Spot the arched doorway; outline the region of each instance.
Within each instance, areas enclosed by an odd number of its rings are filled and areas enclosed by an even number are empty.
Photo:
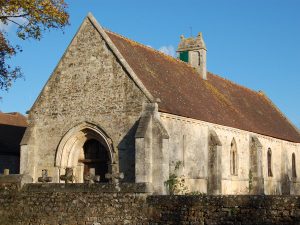
[[[109,182],[105,178],[105,174],[111,171],[111,167],[113,163],[113,150],[111,139],[107,136],[105,132],[96,126],[88,123],[84,123],[71,129],[62,139],[58,147],[55,164],[59,169],[58,176],[65,174],[65,168],[73,168],[76,183],[83,183],[85,176],[91,173],[100,176],[100,182]]]

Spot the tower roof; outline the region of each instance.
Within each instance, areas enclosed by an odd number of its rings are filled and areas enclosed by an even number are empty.
[[[199,32],[196,38],[193,37],[185,38],[182,34],[180,38],[181,40],[178,46],[178,52],[191,50],[195,50],[204,49],[206,50],[206,46],[202,36],[202,34],[203,33]]]

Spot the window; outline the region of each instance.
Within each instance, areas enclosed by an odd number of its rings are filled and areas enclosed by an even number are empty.
[[[238,171],[237,158],[237,147],[235,139],[233,139],[231,143],[230,158],[230,163],[231,175],[236,175],[234,176],[238,175]]]
[[[296,166],[295,152],[294,154],[293,152],[292,157],[292,177],[295,178],[297,177]]]
[[[272,168],[272,152],[270,148],[269,147],[267,154],[267,158],[268,172],[268,177],[273,177]]]

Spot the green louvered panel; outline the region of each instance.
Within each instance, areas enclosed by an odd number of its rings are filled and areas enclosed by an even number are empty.
[[[185,62],[188,62],[189,58],[188,55],[188,51],[182,51],[184,52],[180,52],[179,58],[181,58],[179,59]]]

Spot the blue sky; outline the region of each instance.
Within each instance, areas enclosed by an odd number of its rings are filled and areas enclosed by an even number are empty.
[[[134,0],[112,0],[108,1],[98,0],[70,1],[66,0],[69,5],[70,21],[71,25],[66,28],[64,32],[58,31],[52,31],[44,34],[44,38],[40,41],[29,40],[20,42],[14,38],[14,26],[7,28],[11,41],[22,46],[23,52],[13,59],[12,63],[21,66],[26,78],[18,80],[8,92],[0,91],[2,98],[0,102],[0,110],[4,112],[16,111],[24,113],[31,107],[87,13],[91,11],[102,26],[156,49],[162,49],[174,55],[181,33],[186,36],[195,35],[200,31],[202,32],[207,46],[208,70],[214,73],[255,90],[263,90],[269,97],[296,126],[300,127],[300,71],[300,0],[212,0],[208,1],[196,0],[181,1],[177,0],[154,0],[150,1]]]

